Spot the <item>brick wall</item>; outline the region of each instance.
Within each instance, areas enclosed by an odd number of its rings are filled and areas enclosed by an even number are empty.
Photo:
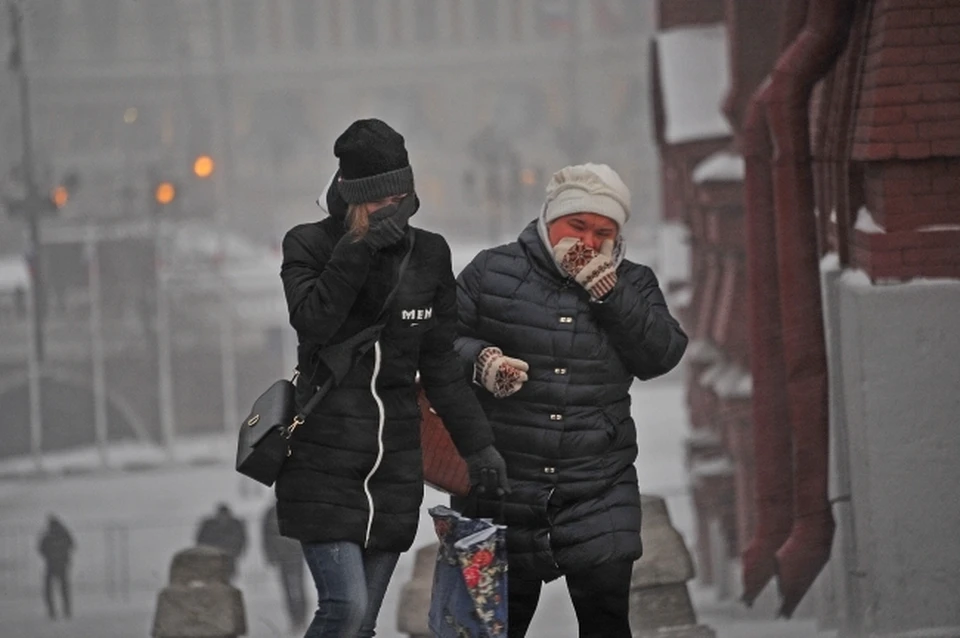
[[[854,139],[853,159],[868,161],[891,159],[919,159],[936,156],[960,156],[960,4],[955,0],[881,0],[875,3],[864,65],[864,73]]]
[[[960,3],[956,0],[878,0],[873,6],[854,119],[851,159],[860,163],[863,193],[857,193],[878,227],[854,226],[849,238],[850,265],[865,270],[871,278],[904,280],[916,277],[960,277]]]

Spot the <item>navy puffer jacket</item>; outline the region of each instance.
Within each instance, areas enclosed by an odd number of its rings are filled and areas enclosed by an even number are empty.
[[[591,302],[585,290],[559,271],[533,222],[523,231],[517,242],[481,252],[458,276],[459,337],[456,346],[468,376],[481,349],[494,345],[529,364],[529,379],[515,395],[499,400],[479,385],[473,387],[493,427],[497,448],[506,460],[512,491],[505,503],[510,565],[547,580],[614,561],[638,559],[642,552],[640,534],[641,512],[636,470],[637,443],[629,390],[635,377],[645,381],[668,372],[679,362],[688,342],[686,335],[669,312],[651,268],[624,260],[618,267],[618,283],[602,302]]]
[[[298,401],[303,404],[327,374],[314,355],[320,348],[341,342],[374,322],[397,278],[400,262],[414,237],[411,256],[379,341],[351,370],[339,386],[330,391],[292,436],[290,452],[275,486],[280,533],[307,542],[351,541],[367,548],[400,552],[408,550],[415,537],[423,491],[420,421],[415,382],[417,371],[431,405],[441,416],[461,454],[468,455],[493,443],[489,426],[474,395],[459,374],[461,366],[453,347],[456,319],[456,294],[449,247],[441,235],[411,228],[405,241],[374,254],[363,244],[346,241],[343,216],[334,215],[319,222],[299,225],[284,237],[282,276],[290,317],[299,339]]]

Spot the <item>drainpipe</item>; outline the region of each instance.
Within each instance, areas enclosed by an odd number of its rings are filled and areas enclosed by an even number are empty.
[[[773,152],[765,106],[768,84],[764,84],[750,101],[741,133],[742,149],[745,162],[745,241],[751,371],[753,392],[752,413],[755,472],[756,525],[751,542],[743,554],[743,601],[750,606],[776,573],[776,552],[789,536],[793,521],[792,435],[788,421],[780,307],[780,289],[775,245],[776,237],[771,160]]]
[[[828,497],[828,471],[829,435],[826,351],[823,324],[816,225],[814,215],[812,166],[809,133],[809,102],[814,85],[833,66],[848,35],[856,0],[810,0],[804,28],[774,66],[766,92],[766,111],[776,150],[772,169],[780,288],[780,300],[787,399],[794,454],[794,521],[790,536],[776,554],[781,603],[780,616],[790,617],[829,558],[835,526]]]
[[[793,523],[793,440],[788,417],[777,256],[772,168],[773,146],[768,123],[767,105],[770,91],[769,76],[757,89],[747,105],[741,133],[742,152],[745,160],[745,244],[748,297],[747,302],[751,373],[753,386],[752,423],[755,467],[755,504],[756,522],[752,540],[742,554],[743,602],[750,606],[777,572],[776,553],[789,536]],[[781,18],[778,51],[781,55],[800,31],[805,21],[808,0],[791,0],[784,9]]]

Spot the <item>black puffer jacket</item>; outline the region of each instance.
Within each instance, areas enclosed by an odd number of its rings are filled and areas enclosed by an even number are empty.
[[[506,460],[512,491],[505,506],[510,564],[547,580],[616,560],[633,560],[641,556],[639,491],[634,463],[637,455],[636,428],[632,419],[629,389],[635,376],[643,381],[666,373],[680,361],[688,339],[666,307],[655,276],[648,267],[625,261],[618,266],[618,283],[602,303],[592,303],[582,287],[560,273],[533,223],[525,229],[517,242],[482,252],[458,276],[459,335],[457,346],[466,374],[470,374],[479,351],[492,344],[529,364],[529,379],[515,395],[499,400],[481,386],[473,386],[492,425],[497,447]]]
[[[418,369],[429,400],[447,426],[461,454],[470,454],[492,443],[491,431],[479,405],[459,374],[461,367],[453,348],[456,318],[456,295],[449,248],[442,236],[418,229],[409,230],[406,241],[374,255],[363,243],[339,242],[345,233],[343,218],[335,215],[319,222],[296,226],[284,237],[282,276],[291,319],[299,340],[298,400],[302,405],[327,372],[314,361],[318,348],[340,342],[373,323],[396,279],[401,260],[415,234],[413,251],[378,344],[358,362],[339,386],[330,392],[292,437],[291,451],[276,485],[279,526],[283,535],[310,542],[350,541],[366,547],[389,551],[407,551],[414,540],[423,493],[419,411],[414,384]]]

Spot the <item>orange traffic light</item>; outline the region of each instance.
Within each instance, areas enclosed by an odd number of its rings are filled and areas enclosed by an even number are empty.
[[[176,190],[173,184],[165,181],[158,184],[156,187],[154,194],[156,202],[162,205],[170,204],[176,198]]]
[[[69,199],[69,192],[67,188],[63,186],[58,186],[51,192],[51,200],[57,208],[61,208],[66,205]]]
[[[197,157],[195,160],[193,167],[194,174],[201,179],[209,177],[213,172],[215,168],[215,164],[212,158],[208,155],[203,154]]]

